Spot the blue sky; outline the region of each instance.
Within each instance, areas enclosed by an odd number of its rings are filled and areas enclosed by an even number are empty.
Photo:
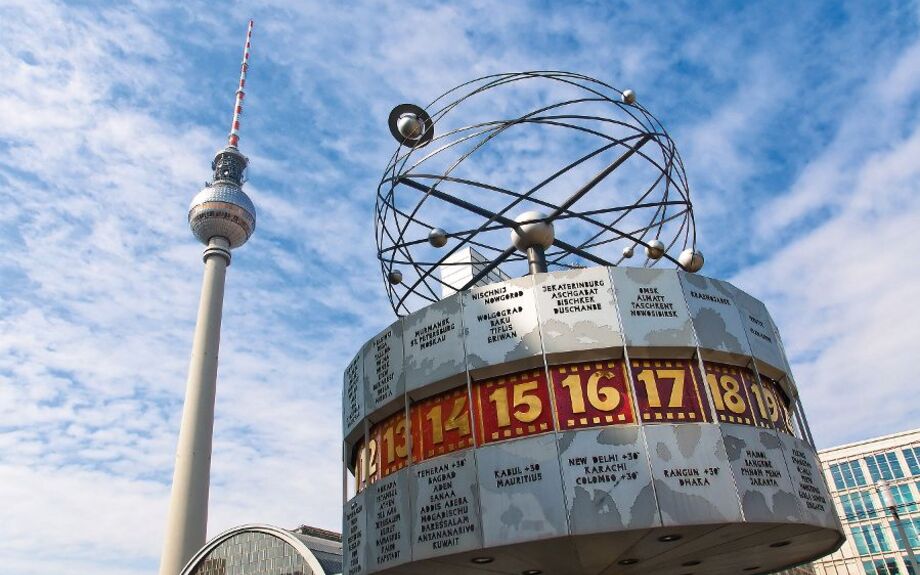
[[[200,250],[185,224],[188,202],[209,176],[209,161],[226,140],[246,20],[256,19],[241,148],[252,160],[247,190],[260,211],[254,239],[235,253],[226,295],[213,462],[210,534],[247,521],[339,528],[339,387],[343,366],[362,342],[392,320],[375,259],[372,212],[375,186],[394,146],[385,121],[395,103],[428,101],[455,84],[488,73],[537,69],[571,69],[637,92],[642,103],[666,124],[686,163],[707,275],[729,279],[766,302],[780,325],[816,439],[823,447],[916,426],[920,403],[912,394],[918,351],[920,184],[920,9],[913,3],[540,3],[228,3],[146,1],[116,3],[2,0],[0,6],[0,390],[0,560],[10,573],[149,573],[157,566],[202,267]]]

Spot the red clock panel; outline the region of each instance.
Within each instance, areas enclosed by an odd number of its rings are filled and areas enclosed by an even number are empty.
[[[565,430],[602,426],[635,423],[632,401],[625,362],[621,360],[614,361],[590,362],[549,367],[555,401],[559,430]]]
[[[753,373],[749,369],[710,362],[703,362],[706,373],[706,382],[713,400],[716,416],[719,422],[733,423],[749,425],[758,425],[754,410],[750,392],[751,385],[757,385]]]
[[[472,446],[471,418],[468,398],[467,387],[464,385],[415,403],[410,408],[413,462],[417,462]]]
[[[655,423],[702,422],[711,421],[709,410],[701,385],[698,369],[694,361],[682,359],[654,360],[631,360],[631,369],[635,393],[641,420],[646,423]]]
[[[376,442],[378,455],[377,467],[380,478],[385,477],[405,467],[408,463],[408,453],[409,441],[406,416],[404,411],[399,411],[370,429],[370,437]]]
[[[764,399],[766,406],[767,417],[763,418],[767,424],[779,430],[792,434],[792,426],[788,400],[786,395],[777,381],[765,376],[761,375],[760,378],[764,393]]]
[[[497,441],[553,431],[553,418],[545,371],[540,369],[475,382],[473,386],[474,409],[477,425],[477,444],[482,445]]]

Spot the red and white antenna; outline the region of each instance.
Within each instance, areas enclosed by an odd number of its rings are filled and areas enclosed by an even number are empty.
[[[228,138],[229,146],[235,148],[239,140],[240,118],[242,111],[243,102],[245,95],[244,91],[250,53],[251,38],[253,26],[253,20],[249,21],[241,68],[239,86],[236,92],[236,97],[233,118],[230,132]]]

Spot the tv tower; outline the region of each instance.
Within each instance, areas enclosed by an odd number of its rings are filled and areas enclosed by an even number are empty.
[[[206,542],[209,482],[220,330],[226,270],[231,261],[231,250],[244,244],[255,230],[256,214],[252,201],[242,189],[249,159],[237,149],[253,23],[250,19],[248,27],[232,121],[227,147],[217,152],[212,163],[213,179],[190,203],[188,222],[195,237],[207,246],[203,252],[204,275],[192,350],[163,549],[159,573],[163,575],[177,575],[186,563]]]

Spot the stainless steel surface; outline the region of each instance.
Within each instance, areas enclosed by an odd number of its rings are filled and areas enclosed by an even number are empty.
[[[405,113],[400,115],[397,121],[397,129],[402,136],[408,140],[417,140],[424,134],[424,125],[417,115],[412,113]]]
[[[804,518],[798,499],[795,494],[784,458],[782,444],[777,431],[742,425],[723,423],[721,427],[727,454],[731,465],[746,521],[752,522],[781,523],[801,522]]]
[[[645,439],[638,424],[563,432],[559,434],[559,452],[571,533],[577,535],[647,528],[661,526],[661,521],[653,488]]]
[[[689,272],[697,272],[702,269],[704,262],[704,258],[703,254],[700,250],[690,249],[685,249],[679,254],[678,261],[683,268],[683,269]]]
[[[623,336],[620,328],[611,279],[607,268],[598,267],[534,275],[536,300],[544,352],[550,361],[614,358],[622,355]]]
[[[812,445],[779,430],[731,423],[670,423],[642,420],[640,424],[617,424],[539,434],[479,445],[409,465],[411,561],[368,570],[391,575],[502,573],[517,575],[531,569],[576,575],[683,574],[688,561],[701,560],[705,574],[735,573],[741,561],[764,570],[775,570],[831,552],[843,539]],[[471,381],[508,373],[508,413],[515,413],[514,377],[526,371],[576,362],[589,365],[616,358],[639,362],[671,358],[700,358],[729,366],[767,366],[751,350],[747,333],[751,312],[776,335],[769,313],[747,300],[730,284],[682,271],[639,268],[597,267],[537,274],[500,282],[460,293],[415,312],[371,339],[362,350],[361,368],[381,375],[362,375],[365,399],[375,392],[375,382],[396,372],[398,324],[401,328],[406,386],[403,401],[416,401],[447,389],[467,391],[470,405],[480,411],[499,401],[474,390]],[[408,424],[410,437],[418,424],[429,439],[439,421],[447,431],[458,425],[454,414],[419,411]],[[375,423],[403,406],[398,392],[383,405],[367,398],[364,421]],[[575,398],[558,389],[541,403],[547,409],[574,409]],[[366,516],[367,533],[378,528],[379,512]],[[626,373],[637,410],[639,385]],[[473,436],[478,425],[496,426],[471,414]],[[710,391],[704,377],[699,382],[704,404]],[[477,565],[471,559],[484,557],[493,561]],[[662,386],[660,401],[664,402],[670,388]],[[769,544],[788,540],[790,545],[773,548]],[[372,481],[364,493],[378,493]],[[354,446],[355,430],[345,443]]]
[[[428,236],[428,240],[431,245],[436,248],[440,248],[446,245],[448,240],[448,236],[445,230],[436,227],[431,229]]]
[[[342,531],[343,551],[343,575],[362,575],[367,573],[368,537],[367,523],[368,515],[366,507],[367,492],[363,492],[356,495],[345,504],[343,512],[343,527]]]
[[[552,246],[555,237],[553,223],[546,223],[547,214],[537,211],[529,211],[521,214],[513,220],[519,224],[510,231],[511,242],[518,250],[526,252],[529,247],[537,245],[546,248]]]
[[[404,358],[402,324],[402,320],[398,320],[392,324],[373,338],[363,350],[363,377],[364,399],[368,414],[397,400],[401,400],[405,390],[405,372],[403,364]]]
[[[412,502],[412,552],[414,560],[462,552],[482,548],[482,523],[480,513],[479,486],[476,468],[476,460],[471,449],[446,455],[414,465],[410,471]]]
[[[538,272],[545,267],[525,252],[536,243],[545,249],[546,269],[554,271],[577,268],[587,264],[618,265],[625,259],[622,249],[629,246],[651,247],[652,258],[644,262],[649,268],[668,262],[678,265],[679,252],[696,247],[696,234],[688,181],[677,147],[660,122],[636,100],[634,94],[585,75],[559,71],[529,71],[485,76],[451,88],[423,107],[402,103],[391,111],[387,125],[399,144],[386,165],[377,188],[376,219],[377,254],[387,294],[395,313],[400,317],[442,297],[439,268],[458,251],[472,246],[487,258],[483,276],[499,270],[512,277],[521,276],[532,262]],[[451,242],[442,250],[426,239],[431,228],[450,222]],[[508,169],[505,154],[527,152],[531,168],[524,171]],[[531,226],[511,219],[522,212],[546,214],[545,220]],[[399,268],[404,281],[391,284],[388,273]],[[561,235],[550,239],[548,226],[557,225]],[[466,287],[476,285],[482,277],[474,276]]]
[[[648,241],[646,246],[645,251],[648,258],[655,260],[659,259],[665,254],[666,250],[664,243],[659,240],[656,239]]]
[[[462,328],[461,302],[463,295],[458,293],[442,300],[404,319],[403,328],[406,389],[410,393],[427,385],[439,382],[458,383],[466,380],[466,359],[464,339]]]
[[[191,230],[198,240],[207,245],[212,237],[222,237],[227,239],[231,249],[241,246],[251,237],[256,225],[256,212],[253,203],[240,186],[227,182],[218,182],[205,188],[194,197],[189,207],[188,220]]]
[[[547,270],[547,265],[545,251],[542,246],[536,245],[532,245],[526,249],[529,272],[530,276],[539,273],[545,273]]]
[[[687,423],[683,424],[655,424],[643,426],[649,455],[657,500],[664,526],[675,526],[711,523],[727,523],[740,522],[742,518],[737,492],[719,426],[714,424]]]
[[[343,434],[346,438],[358,427],[365,415],[365,404],[364,363],[362,359],[365,353],[366,345],[349,363],[345,370],[343,380],[343,396],[342,400],[343,410]]]
[[[715,359],[744,367],[750,362],[751,350],[743,323],[740,311],[736,305],[731,286],[723,282],[697,274],[679,272],[678,275],[683,293],[692,318],[694,329],[705,359]]]
[[[568,534],[568,528],[561,481],[559,455],[554,434],[550,433],[486,446],[476,450],[476,456],[482,505],[482,515],[485,547],[496,547],[518,542],[562,536]]]
[[[688,357],[693,353],[696,341],[692,322],[676,272],[669,270],[618,267],[609,269],[615,292],[620,319],[627,346],[636,349],[630,353],[634,356]]]
[[[506,373],[510,370],[522,369],[542,364],[542,352],[533,285],[533,275],[479,287],[463,293],[463,320],[467,358],[467,367],[477,379]],[[497,371],[496,366],[503,366]]]
[[[376,571],[409,561],[411,557],[411,510],[408,470],[404,469],[382,479],[368,487],[366,499],[367,507],[367,549],[368,553],[367,562],[369,571]]]

